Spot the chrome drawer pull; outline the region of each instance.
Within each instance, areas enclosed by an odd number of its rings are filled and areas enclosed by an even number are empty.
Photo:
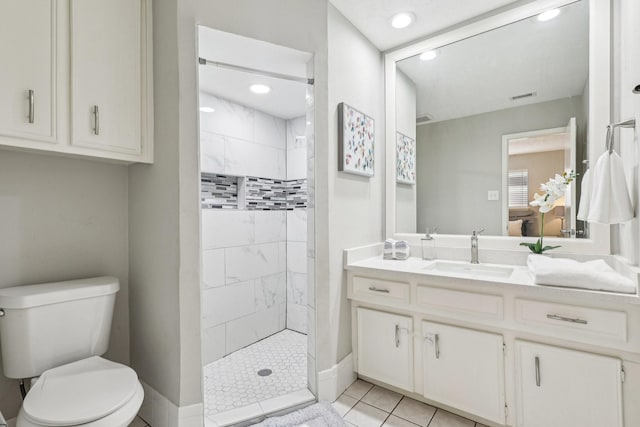
[[[535,374],[536,386],[539,387],[540,387],[541,383],[540,366],[540,361],[538,356],[536,356],[535,359]]]
[[[34,123],[35,103],[35,98],[34,91],[32,90],[28,90],[29,111],[28,116],[28,121],[29,125]]]
[[[439,341],[439,335],[437,334],[435,334],[435,355],[436,359],[439,359],[440,354]]]
[[[400,327],[399,325],[395,325],[395,344],[396,348],[399,348],[400,344]]]
[[[587,322],[589,321],[581,319],[577,318],[570,318],[558,315],[551,314],[547,314],[547,318],[549,319],[563,321],[572,323],[583,324],[585,325],[589,323]]]
[[[99,135],[100,133],[99,114],[99,107],[96,105],[94,105],[93,109],[94,123],[94,127],[93,132],[94,130],[94,135]]]
[[[389,293],[391,292],[387,289],[381,289],[374,287],[376,286],[372,286],[368,288],[371,291],[383,293]]]

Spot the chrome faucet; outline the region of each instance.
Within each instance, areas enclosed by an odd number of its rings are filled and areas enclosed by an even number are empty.
[[[484,229],[480,229],[479,231],[472,231],[471,240],[471,261],[469,261],[473,264],[479,264],[478,257],[478,235],[484,231]]]

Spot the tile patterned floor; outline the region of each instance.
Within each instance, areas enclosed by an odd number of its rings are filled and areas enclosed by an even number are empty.
[[[204,398],[205,416],[210,417],[218,413],[229,411],[307,388],[307,336],[290,330],[285,330],[227,356],[206,366],[204,370]],[[256,373],[262,369],[270,369],[274,372],[268,376],[260,376]]]
[[[483,425],[443,410],[415,400],[394,392],[371,384],[361,380],[357,380],[332,404],[334,408],[343,418],[348,426],[369,427],[487,427]]]
[[[133,421],[128,427],[150,427],[145,421],[138,417],[136,417]]]

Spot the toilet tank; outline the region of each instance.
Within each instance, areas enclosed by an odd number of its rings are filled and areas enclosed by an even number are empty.
[[[104,276],[70,281],[20,286],[0,289],[0,341],[4,376],[11,378],[29,378],[38,376],[48,369],[92,356],[104,354],[108,347],[115,297],[120,285],[117,278]]]

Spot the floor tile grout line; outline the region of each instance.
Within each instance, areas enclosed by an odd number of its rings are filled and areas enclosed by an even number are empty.
[[[429,421],[427,424],[427,427],[431,424],[434,419],[436,414],[436,413],[441,409],[436,407],[436,412],[435,410]]]

